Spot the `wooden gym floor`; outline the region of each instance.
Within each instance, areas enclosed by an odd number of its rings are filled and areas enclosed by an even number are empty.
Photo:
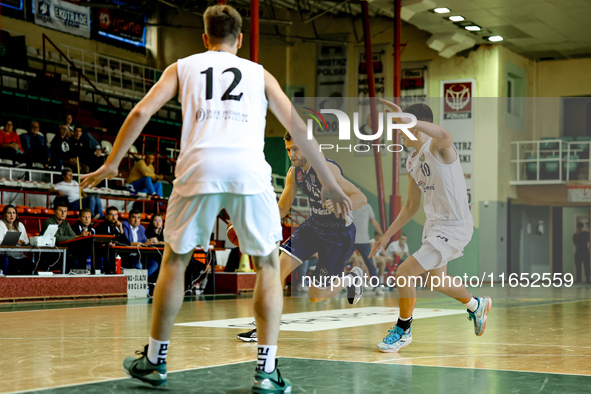
[[[314,305],[304,298],[285,296],[283,325],[279,343],[280,368],[284,376],[292,381],[295,392],[333,393],[432,392],[488,393],[591,392],[591,287],[580,286],[541,293],[511,291],[504,289],[483,289],[475,293],[493,295],[493,304],[485,334],[476,338],[462,304],[421,291],[413,326],[413,343],[398,354],[377,352],[375,346],[387,333],[397,317],[396,293],[391,291],[379,299],[370,291],[356,306],[350,306],[343,297]],[[148,387],[123,375],[121,361],[147,344],[152,307],[149,300],[108,300],[0,305],[0,350],[0,392],[31,391],[118,393],[151,391]],[[207,393],[249,393],[254,367],[256,345],[235,340],[236,334],[251,328],[252,312],[250,297],[217,297],[186,298],[178,317],[174,331],[168,359],[169,384],[164,391]]]

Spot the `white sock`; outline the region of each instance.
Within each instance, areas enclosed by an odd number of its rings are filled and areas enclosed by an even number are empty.
[[[258,345],[257,356],[257,370],[264,370],[264,372],[269,373],[273,372],[275,369],[277,349],[277,346],[263,345]]]
[[[473,296],[469,302],[464,304],[471,312],[475,312],[479,305],[479,301],[475,298]]]
[[[149,341],[147,357],[148,361],[154,365],[159,365],[165,363],[169,345],[171,341],[159,341],[154,339],[150,336]]]
[[[409,318],[404,318],[400,317],[398,318],[402,321],[407,321],[411,319],[412,319],[412,314]]]

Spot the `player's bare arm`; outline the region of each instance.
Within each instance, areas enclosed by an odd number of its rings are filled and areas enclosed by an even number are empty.
[[[351,210],[351,201],[338,185],[327,165],[324,155],[320,151],[318,143],[315,139],[308,140],[306,135],[307,133],[306,125],[298,114],[292,120],[292,113],[297,114],[290,101],[281,88],[278,82],[269,72],[265,70],[265,91],[268,101],[270,109],[280,122],[290,133],[295,143],[302,151],[304,155],[314,168],[323,185],[322,194],[323,199],[329,199],[339,206],[341,211],[347,215]]]
[[[338,184],[345,193],[350,199],[352,203],[352,211],[357,209],[367,204],[367,200],[366,196],[362,193],[360,189],[358,188],[344,177],[339,168],[335,164],[328,162],[328,166],[330,170],[335,178]],[[335,212],[334,206],[331,200],[327,200],[324,205],[327,208],[334,212]]]
[[[444,128],[439,125],[433,123],[417,120],[417,124],[414,128],[424,133],[433,139],[430,149],[434,156],[441,162],[445,164],[449,164],[456,160],[457,154],[453,146],[453,139],[450,133]],[[393,112],[402,112],[399,106],[394,103],[383,99],[379,99]],[[401,118],[399,123],[409,123],[411,119]]]
[[[422,195],[421,191],[416,184],[413,177],[408,173],[409,184],[408,187],[408,197],[399,214],[383,236],[375,242],[368,257],[372,257],[381,249],[387,246],[390,239],[405,225],[411,220],[420,208]]]
[[[286,176],[285,185],[284,189],[279,199],[278,204],[281,218],[285,217],[288,213],[295,198],[298,189],[295,180],[293,176],[293,167],[290,168]]]
[[[111,179],[117,175],[119,165],[125,154],[139,135],[153,114],[157,112],[163,106],[177,95],[178,91],[177,62],[175,62],[166,69],[159,80],[150,90],[142,100],[134,107],[125,120],[117,136],[111,153],[107,158],[104,165],[94,172],[83,176],[81,186],[85,188],[94,186],[106,178]]]

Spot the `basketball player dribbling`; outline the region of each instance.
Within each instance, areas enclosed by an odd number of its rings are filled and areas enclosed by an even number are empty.
[[[317,177],[315,169],[292,140],[291,135],[287,132],[284,136],[286,150],[289,155],[292,165],[287,174],[284,188],[278,203],[281,218],[285,217],[288,213],[299,188],[308,196],[311,210],[311,214],[280,247],[282,253],[280,257],[281,277],[283,281],[302,263],[318,252],[318,261],[311,280],[308,295],[312,302],[319,302],[333,297],[346,287],[348,302],[354,304],[358,302],[363,292],[362,280],[354,277],[363,277],[363,271],[358,267],[353,268],[349,274],[350,278],[339,276],[343,273],[349,257],[355,250],[355,239],[356,229],[351,215],[344,218],[335,217],[331,203],[324,204],[320,198],[323,184]],[[352,202],[352,211],[367,204],[367,199],[360,189],[344,178],[341,168],[333,160],[328,160],[328,165],[339,185]],[[247,332],[238,334],[237,338],[245,342],[257,342],[257,328]],[[332,282],[333,277],[340,278]]]
[[[184,292],[184,273],[197,245],[207,249],[217,214],[224,208],[230,215],[243,253],[253,256],[257,271],[254,295],[254,312],[259,334],[259,342],[253,392],[291,392],[291,384],[281,376],[276,366],[277,341],[283,302],[277,243],[282,239],[279,212],[271,182],[271,169],[263,154],[265,121],[268,106],[310,160],[323,184],[322,199],[331,203],[337,215],[349,215],[352,203],[338,185],[315,141],[306,139],[306,127],[295,111],[274,77],[260,65],[235,56],[242,43],[241,18],[235,9],[224,4],[208,7],[204,15],[205,32],[203,39],[207,52],[180,59],[165,70],[161,78],[129,114],[117,136],[112,152],[102,167],[85,177],[82,186],[87,187],[116,175],[120,161],[154,113],[178,94],[183,116],[180,153],[175,170],[175,180],[167,211],[166,242],[160,274],[155,289],[152,326],[149,342],[139,358],[129,357],[124,360],[124,369],[128,375],[155,386],[167,384],[166,358],[174,321],[182,304]]]
[[[382,238],[374,243],[369,258],[386,246],[388,242],[420,209],[422,193],[424,197],[424,209],[426,217],[420,249],[400,264],[396,272],[396,283],[398,288],[400,315],[395,327],[388,331],[388,335],[376,346],[380,352],[397,352],[412,342],[411,325],[416,299],[416,284],[409,278],[422,276],[427,282],[429,287],[461,302],[468,308],[469,320],[473,320],[475,334],[479,336],[483,334],[486,327],[487,317],[493,301],[488,297],[475,297],[462,285],[458,287],[453,284],[446,272],[448,262],[463,255],[463,250],[470,240],[473,232],[473,220],[469,208],[466,185],[462,168],[450,133],[439,125],[433,124],[433,115],[431,110],[426,104],[413,104],[402,112],[414,115],[418,120],[416,126],[409,129],[417,140],[413,140],[401,133],[402,141],[406,147],[416,149],[407,159],[406,168],[409,176],[408,197],[401,211]],[[401,112],[399,107],[394,103],[381,99],[382,102],[394,112]],[[409,123],[410,119],[402,118],[400,123]]]

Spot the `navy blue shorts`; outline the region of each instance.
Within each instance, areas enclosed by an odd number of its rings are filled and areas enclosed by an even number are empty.
[[[340,276],[343,272],[349,257],[355,249],[355,239],[356,229],[353,223],[343,229],[335,230],[320,229],[308,220],[307,220],[298,227],[290,238],[285,241],[280,247],[281,250],[301,262],[308,260],[313,254],[318,253],[318,260],[314,274],[314,278],[319,281],[321,277]]]

